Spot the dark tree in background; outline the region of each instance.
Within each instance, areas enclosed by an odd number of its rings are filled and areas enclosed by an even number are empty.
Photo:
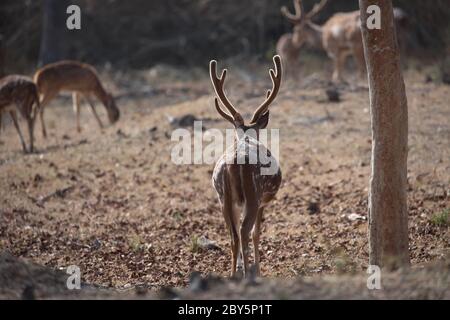
[[[43,15],[43,19],[41,41],[38,66],[40,66],[65,58],[65,48],[66,50],[64,35],[66,27],[66,21],[67,17],[66,10],[69,4],[67,0],[44,0]]]
[[[391,0],[359,0],[361,15],[361,25],[369,84],[372,131],[372,153],[369,201],[369,254],[370,264],[382,267],[397,267],[409,264],[408,237],[407,178],[408,130],[408,109],[404,82],[401,68],[398,44],[396,39],[392,4]],[[377,5],[381,10],[381,29],[368,29],[366,22],[368,18],[367,9],[368,5]]]
[[[213,58],[244,57],[256,57],[269,60],[273,56],[278,38],[283,34],[292,30],[290,23],[281,15],[280,6],[292,4],[292,0],[260,0],[256,1],[228,0],[153,0],[112,1],[98,0],[0,0],[0,33],[4,36],[6,51],[6,72],[27,72],[35,67],[38,60],[42,62],[56,60],[60,58],[71,58],[98,65],[110,62],[117,68],[147,68],[159,63],[165,63],[182,66],[204,66],[204,62]],[[443,59],[450,42],[448,22],[450,18],[449,0],[396,0],[392,3],[406,12],[410,22],[405,37],[408,57],[419,58],[421,62],[438,63]],[[330,0],[326,7],[315,18],[314,22],[322,24],[335,13],[357,10],[358,1],[340,0]],[[65,28],[66,9],[71,3],[81,7],[82,30],[70,31]],[[305,11],[309,11],[319,0],[304,0]],[[323,52],[315,52],[320,54],[329,62]]]
[[[4,40],[2,35],[0,33],[0,76],[1,78],[4,74],[5,70],[5,53]]]

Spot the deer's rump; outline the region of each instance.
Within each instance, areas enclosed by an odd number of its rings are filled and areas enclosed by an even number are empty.
[[[272,156],[270,151],[261,144],[257,143],[238,144],[232,151],[222,156],[217,163],[213,173],[213,183],[222,204],[225,200],[220,196],[224,194],[225,187],[229,186],[232,191],[231,195],[233,202],[240,206],[244,204],[247,199],[256,195],[260,195],[256,200],[262,205],[270,201],[275,195],[281,183],[281,172],[277,160]],[[272,174],[264,174],[264,169],[269,169],[272,165],[275,170]],[[261,162],[261,155],[264,155],[265,159]],[[277,179],[273,179],[274,175]]]

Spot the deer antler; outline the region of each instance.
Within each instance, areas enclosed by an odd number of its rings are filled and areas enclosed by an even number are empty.
[[[215,101],[215,105],[216,109],[221,116],[230,122],[234,124],[234,118],[227,113],[220,107],[219,102],[217,97],[213,100]]]
[[[298,24],[302,21],[304,12],[303,7],[301,0],[294,0],[293,2],[294,4],[295,14],[290,13],[287,7],[283,6],[281,9],[282,14],[292,23],[294,24]]]
[[[221,115],[227,120],[234,124],[237,121],[242,121],[242,118],[240,114],[234,107],[228,99],[224,91],[224,84],[226,76],[227,71],[228,70],[224,69],[220,77],[217,76],[217,61],[213,60],[210,63],[210,77],[215,91],[217,96],[215,99],[215,104],[216,108],[220,115]],[[220,107],[218,99],[226,107],[230,114],[227,113]]]
[[[306,18],[307,20],[311,19],[316,15],[324,8],[328,1],[329,0],[323,0],[319,3],[314,5],[313,9],[307,14],[306,13]]]
[[[282,69],[280,55],[273,56],[273,60],[275,67],[275,72],[272,68],[269,71],[272,82],[272,89],[267,92],[266,100],[262,103],[254,113],[251,120],[251,123],[255,123],[259,118],[262,115],[267,111],[269,106],[274,100],[278,93],[281,83]]]

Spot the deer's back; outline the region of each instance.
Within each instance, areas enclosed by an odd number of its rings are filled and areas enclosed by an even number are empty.
[[[60,90],[85,92],[94,90],[100,84],[96,70],[92,66],[74,61],[61,61],[47,65],[37,71],[34,77],[34,79],[40,91],[53,90],[62,91]]]
[[[28,77],[19,75],[11,75],[0,79],[0,108],[14,103],[19,103],[30,97],[36,97],[36,87],[32,79]]]
[[[247,196],[259,195],[258,202],[263,205],[269,202],[276,195],[281,183],[281,171],[277,161],[266,147],[254,139],[251,144],[243,143],[238,143],[229,149],[217,162],[214,170],[212,179],[213,185],[222,203],[227,184],[232,191],[232,197],[234,202],[239,205],[243,204]],[[266,159],[257,161],[258,153],[264,154]],[[271,165],[275,166],[273,172],[265,172]]]
[[[341,13],[337,13],[330,18],[323,26],[323,44],[324,48],[332,50],[339,50],[351,49],[353,45],[357,44],[358,42],[362,43],[360,27],[359,11],[351,11],[353,12]]]

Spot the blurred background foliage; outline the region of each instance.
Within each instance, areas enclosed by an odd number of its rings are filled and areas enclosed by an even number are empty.
[[[42,46],[45,32],[49,35],[48,42],[57,52],[56,57],[75,59],[94,64],[112,64],[118,68],[144,68],[159,63],[188,66],[203,64],[211,58],[242,57],[265,58],[273,54],[276,42],[280,35],[290,31],[292,27],[280,14],[280,7],[285,4],[292,8],[292,0],[124,0],[0,0],[0,32],[2,51],[5,72],[21,72],[36,67],[44,54]],[[429,62],[441,61],[449,54],[450,36],[450,0],[399,0],[392,3],[406,11],[410,18],[410,31],[408,35],[408,54]],[[317,23],[324,23],[334,12],[358,10],[358,0],[330,0],[327,6],[315,19]],[[65,28],[66,14],[65,9],[70,4],[80,5],[82,12],[82,29],[70,31]],[[307,11],[319,0],[303,0]],[[50,18],[53,33],[44,27]]]

